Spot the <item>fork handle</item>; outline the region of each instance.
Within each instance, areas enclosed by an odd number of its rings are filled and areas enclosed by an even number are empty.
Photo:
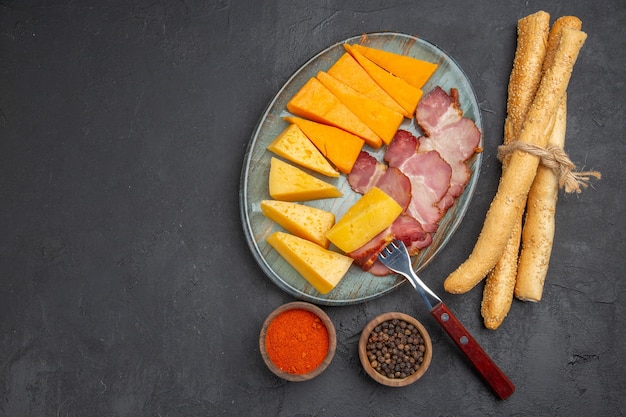
[[[453,340],[456,344],[466,356],[485,381],[499,398],[503,400],[507,398],[514,392],[515,388],[513,384],[503,372],[487,354],[443,302],[434,306],[430,312]]]

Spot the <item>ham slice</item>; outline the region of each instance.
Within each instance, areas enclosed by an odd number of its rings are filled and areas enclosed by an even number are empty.
[[[441,157],[437,151],[418,152],[419,148],[418,140],[409,132],[399,130],[384,156],[390,167],[397,168],[410,179],[412,197],[406,212],[420,223],[426,232],[435,232],[441,219],[446,212],[438,204],[448,192],[452,170],[449,164]]]
[[[362,247],[348,254],[363,270],[369,270],[376,275],[387,275],[390,271],[385,267],[378,266],[374,272],[370,270],[377,261],[377,257],[384,247],[394,239],[398,239],[404,242],[408,249],[411,255],[415,255],[421,249],[428,246],[432,241],[432,237],[430,233],[425,232],[419,222],[412,217],[406,214],[401,214],[389,227],[380,233]]]
[[[357,193],[364,194],[375,185],[384,174],[387,168],[385,164],[380,163],[366,151],[361,151],[354,164],[352,170],[347,177],[348,182],[351,188]]]
[[[440,87],[436,87],[421,100],[416,110],[416,121],[422,129],[425,135],[419,138],[419,152],[436,151],[451,166],[452,172],[448,197],[443,201],[442,208],[446,209],[454,203],[454,199],[461,195],[470,178],[470,170],[465,162],[476,152],[480,142],[481,133],[471,119],[464,117],[458,99],[458,91],[452,88],[449,95]]]
[[[409,179],[399,170],[395,168],[389,168],[384,164],[378,162],[375,158],[365,151],[362,151],[356,161],[352,171],[348,176],[348,182],[353,190],[361,194],[364,194],[375,186],[379,188],[390,196],[405,210],[406,210],[411,200],[411,185]]]

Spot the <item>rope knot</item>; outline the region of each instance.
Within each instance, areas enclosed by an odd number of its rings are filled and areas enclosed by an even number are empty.
[[[559,179],[559,186],[569,193],[575,192],[580,194],[583,188],[587,188],[591,177],[601,179],[601,173],[594,171],[589,171],[575,172],[576,167],[562,148],[558,146],[549,146],[545,148],[529,143],[517,141],[512,141],[510,144],[499,146],[497,156],[500,161],[504,161],[507,156],[518,150],[538,157],[542,165],[552,170]]]

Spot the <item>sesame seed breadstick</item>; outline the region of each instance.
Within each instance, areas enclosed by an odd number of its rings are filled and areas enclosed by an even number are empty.
[[[500,258],[493,269],[489,273],[486,279],[481,305],[481,313],[485,327],[492,330],[497,329],[503,322],[510,310],[512,302],[517,273],[518,257],[521,235],[521,222],[516,219],[513,231]]]
[[[519,134],[528,111],[541,81],[542,69],[547,50],[550,19],[550,15],[544,11],[540,11],[518,20],[517,41],[517,46],[507,92],[507,114],[504,127],[504,144],[508,144],[515,139]],[[502,165],[508,164],[505,159]]]
[[[538,302],[541,298],[551,254],[555,227],[555,214],[559,185],[557,175],[550,169],[544,166],[539,166],[528,196],[526,219],[523,234],[522,249],[519,259],[519,263],[515,286],[515,297],[521,300]],[[582,22],[577,16],[563,16],[555,21],[549,35],[544,70],[550,67],[554,59],[557,47],[560,42],[563,28],[581,30]],[[566,106],[566,92],[562,98],[556,113],[554,126],[548,141],[548,145],[563,148],[565,141],[567,105]]]
[[[562,34],[562,29],[567,28],[578,30],[582,30],[582,22],[577,16],[562,16],[556,20],[553,24],[548,37],[548,44],[543,65],[543,71],[545,72],[552,64],[554,62],[556,51],[561,40]]]
[[[547,39],[549,31],[550,15],[544,11],[540,11],[518,20],[517,37],[517,45],[508,87],[507,112],[504,128],[504,145],[516,140],[541,80],[543,62],[546,54]],[[521,226],[523,210],[519,210],[511,234],[500,258],[493,269],[487,275],[481,306],[481,312],[485,327],[495,330],[499,327],[510,310],[517,273],[517,268],[521,234]],[[505,157],[502,163],[502,171],[506,170],[509,158]]]
[[[515,284],[515,297],[524,301],[537,302],[541,300],[551,254],[555,229],[555,214],[558,195],[559,183],[558,176],[550,168],[540,165],[529,193],[524,226],[522,234],[522,248],[519,260],[518,272]],[[566,95],[564,95],[557,111],[555,123],[552,132],[548,141],[548,145],[563,147],[565,142],[566,122]]]
[[[469,291],[486,276],[500,258],[513,229],[518,210],[522,210],[539,163],[539,157],[517,150],[511,155],[507,168],[503,173],[495,196],[487,213],[483,227],[473,250],[466,261],[447,277],[444,283],[444,290],[453,293],[463,293]],[[570,80],[572,71],[580,50],[586,39],[586,34],[579,30],[564,28],[559,46],[555,54],[554,63],[546,70],[524,123],[518,141],[545,147],[555,112]]]

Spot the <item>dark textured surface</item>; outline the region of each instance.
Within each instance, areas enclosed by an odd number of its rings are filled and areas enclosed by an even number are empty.
[[[226,415],[309,416],[506,415],[616,416],[625,414],[626,285],[623,280],[624,254],[624,88],[626,8],[621,0],[599,1],[526,2],[380,1],[371,2],[241,1],[4,1],[0,3],[0,416],[181,416]],[[508,401],[495,400],[408,287],[365,304],[325,309],[338,329],[337,355],[328,369],[317,379],[304,383],[284,383],[265,369],[256,342],[263,318],[278,305],[293,300],[264,277],[248,249],[240,226],[238,192],[240,171],[246,145],[262,111],[290,75],[311,56],[333,43],[367,31],[399,31],[427,38],[451,54],[465,70],[477,91],[485,123],[485,157],[477,190],[468,215],[446,250],[422,274],[518,387]],[[441,282],[470,253],[497,185],[501,167],[494,154],[501,141],[508,80],[515,48],[516,20],[543,8],[553,16],[579,15],[589,36],[576,65],[569,89],[567,153],[581,168],[601,170],[603,178],[579,195],[560,195],[553,257],[543,300],[535,305],[514,301],[509,317],[497,331],[485,330],[479,314],[482,285],[465,295],[445,294]],[[430,369],[418,384],[398,390],[377,385],[360,369],[357,352],[358,335],[367,321],[384,311],[402,311],[420,318],[432,334],[435,353]]]

